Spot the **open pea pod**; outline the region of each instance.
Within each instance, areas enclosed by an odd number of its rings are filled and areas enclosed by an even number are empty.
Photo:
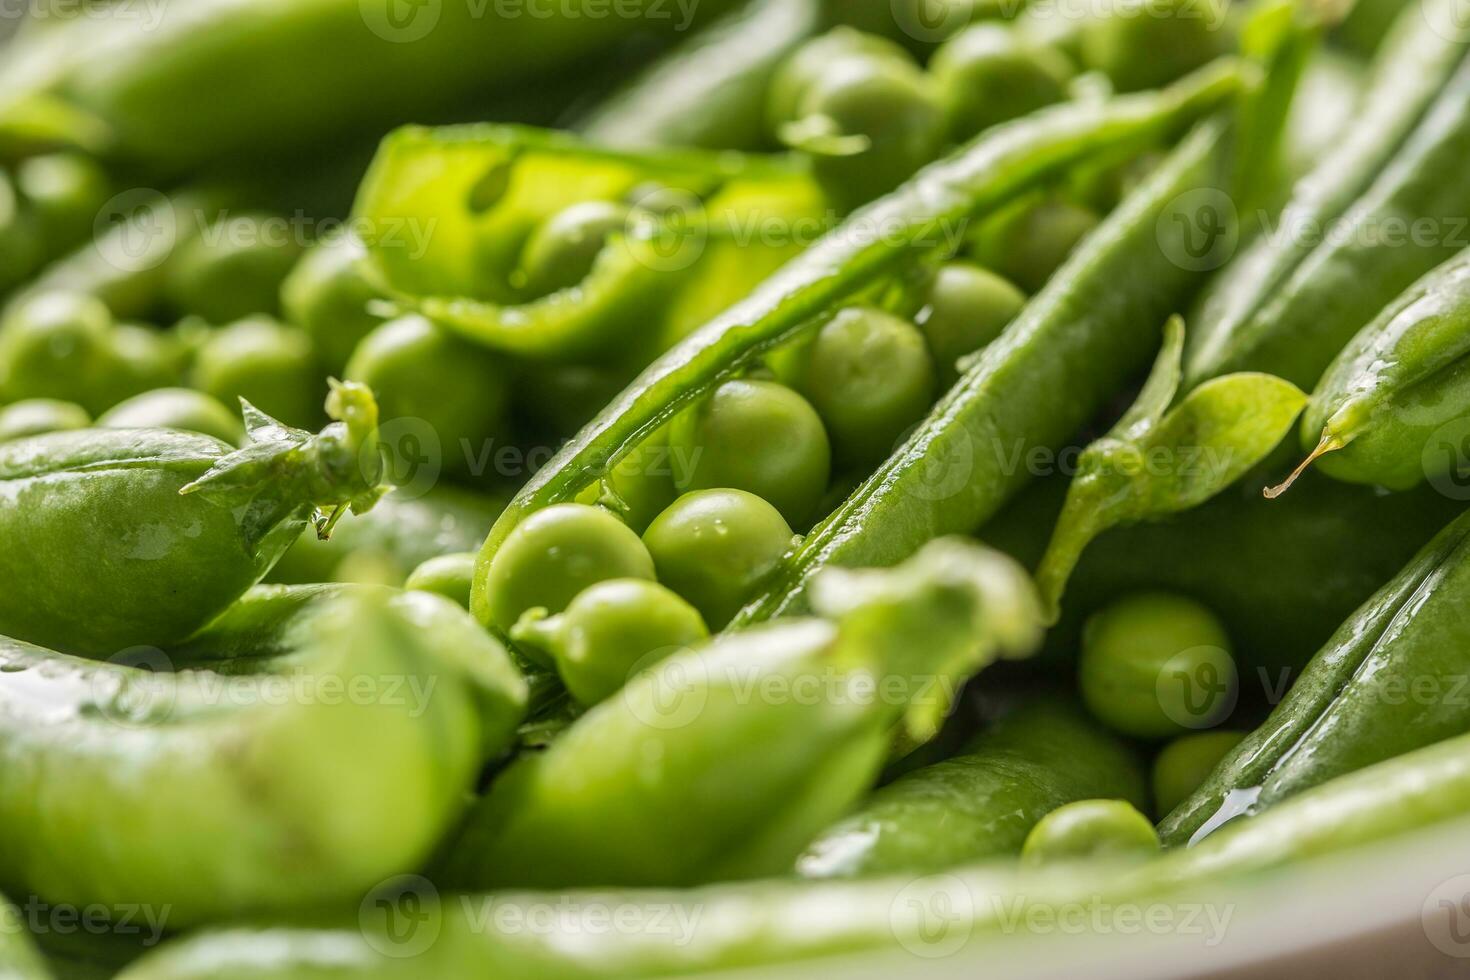
[[[384,142],[360,190],[355,214],[371,263],[387,292],[402,308],[415,310],[473,341],[532,359],[572,359],[626,352],[630,344],[654,354],[684,332],[727,307],[794,254],[823,228],[825,205],[817,188],[796,160],[686,151],[624,152],[595,148],[570,135],[518,127],[483,125],[432,130],[415,127],[397,131]],[[542,294],[526,283],[521,255],[533,233],[568,207],[589,202],[627,205],[627,220],[610,232],[586,275],[571,285]]]
[[[523,757],[497,779],[443,858],[439,877],[453,887],[685,884],[783,874],[806,843],[872,787],[886,758],[895,727],[919,742],[933,736],[960,684],[998,657],[1028,655],[1040,638],[1034,591],[1020,566],[970,541],[934,541],[903,566],[879,570],[832,570],[820,582],[816,617],[786,620],[757,631],[727,634],[658,662],[570,725],[546,751]]]
[[[1081,455],[1059,523],[1036,575],[1049,616],[1055,621],[1066,582],[1087,544],[1113,526],[1163,517],[1196,507],[1218,494],[1265,458],[1288,432],[1308,399],[1296,386],[1267,374],[1241,373],[1213,379],[1192,390],[1172,407],[1178,394],[1185,331],[1182,320],[1176,317],[1167,324],[1164,346],[1154,370],[1136,402],[1108,435],[1088,446]]]
[[[997,340],[967,365],[960,380],[895,452],[803,540],[735,619],[735,626],[746,626],[802,609],[811,576],[827,565],[883,565],[898,561],[935,535],[975,531],[1033,476],[1035,453],[1050,460],[1144,368],[1159,327],[1199,278],[1198,266],[1180,259],[1189,253],[1185,239],[1204,219],[1212,193],[1223,181],[1228,129],[1222,120],[1199,125],[1146,182],[1124,200],[1078,249]]]
[[[1470,380],[1464,367],[1470,351],[1470,252],[1463,252],[1425,276],[1378,315],[1340,354],[1319,383],[1303,421],[1302,443],[1312,451],[1297,473],[1315,462],[1322,471],[1335,478],[1403,490],[1426,481],[1463,478],[1463,440],[1470,432]],[[1268,491],[1274,497],[1291,484]]]
[[[1166,843],[1183,845],[1206,837],[1231,821],[1261,813],[1312,787],[1379,762],[1470,731],[1470,631],[1464,612],[1470,597],[1470,518],[1460,517],[1425,547],[1402,571],[1347,620],[1307,666],[1266,722],[1222,761],[1203,785],[1164,820],[1160,831]]]
[[[1151,141],[1177,131],[1240,93],[1246,77],[1240,64],[1227,61],[1210,66],[1167,89],[1094,104],[1066,104],[990,130],[951,156],[924,169],[903,187],[860,211],[761,284],[741,302],[703,325],[653,363],[522,488],[488,537],[479,559],[483,569],[512,528],[528,515],[550,505],[573,500],[673,416],[725,380],[755,366],[763,355],[887,281],[898,282],[928,261],[949,255],[970,220],[991,212],[1099,150]],[[1169,185],[1155,187],[1148,207],[1162,209],[1173,196],[1203,183],[1213,162],[1214,137],[1199,137],[1188,166],[1170,171]],[[1161,256],[1147,270],[1165,282],[1191,277]],[[473,609],[483,622],[489,619],[479,575]],[[1068,304],[1091,302],[1060,286]],[[1107,276],[1125,270],[1130,259],[1120,257]],[[934,534],[927,534],[893,558],[902,558]],[[1139,213],[1129,220],[1139,225],[1128,242],[1143,238]],[[1027,356],[1046,357],[1043,342]]]

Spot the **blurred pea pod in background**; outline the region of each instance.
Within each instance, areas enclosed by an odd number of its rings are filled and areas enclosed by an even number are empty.
[[[157,5],[121,4],[24,31],[14,41],[0,75],[0,154],[12,155],[55,143],[82,146],[148,173],[168,175],[233,156],[258,157],[302,145],[326,145],[355,133],[372,132],[466,101],[501,85],[547,74],[638,33],[673,34],[689,29],[688,16],[709,17],[732,5],[731,0],[710,0],[684,16],[672,5],[637,2],[633,16],[589,16],[582,3],[562,4],[547,12],[506,16],[495,6],[457,3],[414,5],[402,10],[390,0],[269,0],[244,4],[233,0],[198,0]]]

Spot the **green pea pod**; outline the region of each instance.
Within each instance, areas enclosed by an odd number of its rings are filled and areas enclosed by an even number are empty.
[[[1454,521],[1391,581],[1355,613],[1310,662],[1266,722],[1224,759],[1202,786],[1163,821],[1164,842],[1179,845],[1202,839],[1233,819],[1262,812],[1303,791],[1331,779],[1470,730],[1470,629],[1463,614],[1470,591],[1470,517]]]
[[[0,976],[8,980],[49,980],[51,974],[28,934],[19,914],[4,895],[0,895]]]
[[[1297,184],[1283,213],[1206,290],[1193,317],[1185,365],[1186,388],[1223,373],[1263,369],[1305,388],[1315,384],[1323,369],[1369,317],[1409,284],[1448,255],[1452,229],[1470,205],[1470,176],[1459,164],[1470,150],[1470,63],[1466,62],[1467,39],[1440,27],[1451,16],[1448,0],[1430,0],[1434,11],[1408,10],[1374,67],[1367,98],[1337,150]],[[1415,221],[1434,222],[1427,242]]]
[[[1136,402],[1108,435],[1088,446],[1081,454],[1062,515],[1036,576],[1043,602],[1053,621],[1058,618],[1065,584],[1087,544],[1109,527],[1158,518],[1196,507],[1225,489],[1266,457],[1282,441],[1306,402],[1306,396],[1293,385],[1267,374],[1241,373],[1215,379],[1198,386],[1171,408],[1178,394],[1184,338],[1183,322],[1176,317],[1168,323],[1163,349],[1154,370]]]
[[[359,192],[356,213],[371,260],[392,298],[472,340],[525,357],[552,359],[621,353],[634,341],[654,350],[728,306],[801,248],[799,228],[820,229],[825,205],[809,176],[793,161],[693,151],[622,152],[593,147],[568,134],[504,126],[469,126],[432,130],[410,126],[386,138]],[[523,244],[536,228],[572,204],[620,200],[634,207],[623,227],[609,236],[584,280],[540,297],[526,291],[517,262]],[[763,234],[773,221],[783,233]]]
[[[577,123],[575,128],[595,144],[622,147],[676,146],[752,150],[766,147],[765,114],[767,87],[785,57],[803,41],[817,33],[823,25],[822,0],[754,0],[712,24],[675,49]]]
[[[889,963],[923,963],[941,955],[959,970],[993,968],[997,943],[1029,922],[1075,922],[1076,909],[1184,907],[1204,911],[1197,928],[1223,931],[1220,905],[1242,886],[1272,887],[1286,865],[1330,856],[1451,821],[1470,809],[1470,736],[1463,736],[1335,781],[1198,846],[1125,868],[1106,863],[1041,871],[979,865],[915,879],[912,874],[845,882],[760,882],[675,891],[576,892],[480,895],[432,904],[410,888],[381,899],[388,913],[339,919],[333,924],[290,928],[245,926],[197,934],[171,944],[124,971],[120,980],[214,980],[225,969],[233,980],[282,980],[304,976],[390,980],[427,976],[494,976],[502,980],[683,976],[775,966],[810,971],[843,969],[860,954]],[[608,929],[608,921],[639,923],[646,927]],[[402,912],[423,913],[407,930]]]
[[[387,876],[415,869],[452,823],[486,758],[507,746],[524,707],[525,689],[502,648],[448,600],[422,593],[267,591],[249,596],[191,644],[169,656],[156,649],[134,651],[139,666],[84,661],[12,640],[0,641],[0,880],[12,892],[78,908],[142,902],[167,911],[171,929],[235,916],[349,901]],[[118,823],[98,823],[97,814],[115,814]]]
[[[1061,105],[989,131],[947,159],[927,167],[902,188],[857,213],[765,282],[741,303],[712,320],[652,364],[525,485],[490,534],[480,555],[483,569],[511,529],[533,511],[574,499],[681,409],[747,367],[772,348],[872,289],[875,281],[898,276],[945,249],[957,226],[998,208],[1093,152],[1152,139],[1189,123],[1237,94],[1245,81],[1241,66],[1225,61],[1160,92],[1119,98],[1103,105]],[[477,616],[488,622],[484,594],[477,591],[473,606]],[[1182,191],[1189,182],[1180,178],[1175,191]],[[1169,272],[1160,271],[1161,281],[1172,281]]]
[[[1018,855],[1028,832],[1045,814],[1069,802],[1093,798],[1120,798],[1145,807],[1145,782],[1140,764],[1129,748],[1088,720],[1077,706],[1058,700],[1043,699],[1018,706],[971,742],[959,755],[908,774],[875,792],[866,803],[815,838],[796,863],[797,873],[808,878],[854,877],[890,873],[933,873],[987,858]]]
[[[1020,568],[984,549],[954,539],[932,543],[905,566],[885,571],[835,570],[819,582],[815,604],[826,619],[796,619],[716,640],[659,662],[571,725],[545,752],[521,759],[493,785],[445,856],[441,877],[456,887],[597,884],[682,884],[783,873],[806,843],[871,787],[885,759],[896,724],[917,742],[931,737],[947,711],[955,687],[998,655],[1025,654],[1038,638],[1033,592]]]
[[[1322,471],[1338,479],[1401,490],[1452,475],[1460,464],[1459,443],[1467,430],[1444,429],[1464,418],[1470,399],[1463,364],[1470,347],[1470,254],[1466,251],[1428,274],[1388,306],[1342,351],[1322,379],[1303,419],[1303,443],[1313,450],[1297,474],[1316,461]],[[1274,498],[1291,483],[1266,491]]]
[[[1209,197],[1189,194],[1218,185],[1226,133],[1223,123],[1204,123],[1174,151],[1170,159],[1102,223],[1004,332],[969,364],[960,380],[894,454],[808,536],[734,621],[740,627],[800,610],[810,578],[825,565],[885,565],[901,559],[934,535],[974,531],[1030,479],[1027,453],[1056,450],[1105,407],[1145,364],[1157,330],[1196,279],[1185,240],[1199,214],[1186,210]]]
[[[258,582],[311,519],[324,535],[343,511],[366,512],[381,494],[376,405],[365,387],[336,384],[326,404],[335,421],[317,435],[286,427],[246,405],[247,445],[238,450],[212,437],[166,429],[91,429],[47,434],[4,444],[0,451],[0,533],[8,544],[0,555],[0,576],[11,584],[0,595],[0,633],[81,654],[106,656],[137,644],[170,644],[186,638]]]
[[[38,142],[74,142],[104,151],[155,172],[177,173],[203,163],[253,156],[383,128],[454,105],[505,84],[525,80],[592,59],[598,51],[640,31],[671,32],[688,27],[690,18],[652,0],[636,0],[611,16],[573,4],[511,14],[470,4],[415,5],[403,10],[390,0],[273,0],[242,5],[232,0],[206,0],[148,11],[96,12],[27,35],[9,49],[0,85],[0,153],[23,152]],[[719,0],[696,11],[701,18],[731,7],[731,0]]]

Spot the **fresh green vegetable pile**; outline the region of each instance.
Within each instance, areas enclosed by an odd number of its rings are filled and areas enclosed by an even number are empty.
[[[937,953],[927,910],[958,911],[962,934],[943,951],[982,957],[1009,909],[1186,897],[1446,820],[1470,809],[1470,492],[1470,239],[1470,45],[1448,0],[1342,8],[1287,0],[1118,0],[1079,19],[1056,5],[963,0],[727,0],[681,11],[657,2],[397,5],[393,0],[179,1],[148,19],[121,1],[32,13],[0,59],[0,977],[631,977],[706,974],[849,954]]]

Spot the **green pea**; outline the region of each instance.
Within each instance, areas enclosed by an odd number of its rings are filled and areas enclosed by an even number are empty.
[[[528,609],[543,607],[550,615],[560,613],[581,591],[595,583],[616,578],[655,579],[654,561],[638,535],[603,508],[568,502],[543,509],[521,522],[506,538],[483,574],[491,625],[508,632]]]
[[[1093,858],[1114,859],[1140,859],[1160,852],[1160,842],[1152,823],[1127,801],[1095,799],[1070,803],[1053,810],[1040,820],[1027,836],[1022,849],[1022,863],[1032,866]]]
[[[1229,754],[1245,737],[1244,732],[1218,731],[1187,735],[1176,739],[1163,748],[1154,761],[1152,779],[1155,807],[1161,817],[1167,815],[1204,783],[1217,764]]]
[[[403,585],[404,589],[432,592],[451,599],[467,611],[469,606],[477,555],[473,552],[457,552],[437,556],[429,559],[418,566],[409,574]]]
[[[657,583],[639,579],[617,579],[598,583],[581,592],[560,615],[548,618],[538,609],[528,612],[511,632],[512,639],[523,646],[536,646],[550,654],[567,689],[579,704],[591,706],[618,692],[636,672],[708,638],[708,631],[699,613],[682,598]]]
[[[113,362],[111,351],[112,314],[100,300],[82,293],[42,292],[27,298],[13,306],[0,322],[0,400],[13,401],[39,397],[57,398],[76,402],[91,412],[104,410],[112,401],[102,392],[109,384]]]
[[[1014,29],[1001,24],[981,23],[966,29],[945,43],[937,52],[929,65],[942,94],[950,139],[961,142],[994,125],[1024,116],[1038,109],[1065,100],[1074,69],[1067,56],[1052,47],[1032,41]]]
[[[767,117],[772,136],[779,137],[781,127],[797,118],[804,100],[815,84],[826,76],[838,61],[847,57],[889,59],[903,65],[913,65],[913,58],[905,49],[887,38],[846,27],[838,27],[801,45],[782,64],[770,82],[767,92]]]
[[[231,406],[244,398],[264,412],[288,424],[303,428],[312,427],[320,415],[321,391],[325,378],[318,366],[310,339],[303,331],[265,316],[252,316],[211,331],[198,348],[189,376],[189,385]]]
[[[973,263],[951,262],[943,266],[936,275],[917,321],[937,368],[940,386],[947,389],[957,380],[959,372],[956,365],[961,358],[990,344],[1020,312],[1026,301],[1026,295],[1004,278]]]
[[[1120,600],[1094,614],[1084,627],[1078,679],[1084,701],[1095,716],[1116,731],[1139,737],[1160,738],[1214,726],[1233,708],[1237,692],[1237,674],[1228,637],[1216,616],[1194,600],[1161,593],[1145,593]]]
[[[1030,294],[1039,291],[1068,257],[1080,241],[1100,223],[1100,217],[1090,209],[1059,197],[1051,197],[1037,202],[1023,202],[1001,212],[981,225],[971,245],[971,253],[976,261],[1009,279]]]
[[[92,424],[90,415],[80,406],[72,402],[46,398],[34,398],[20,401],[0,408],[0,443],[49,432],[88,428]]]
[[[794,544],[793,532],[778,510],[760,497],[739,489],[710,489],[684,494],[654,520],[642,537],[658,571],[657,579],[692,604],[712,629],[722,628]]]
[[[851,307],[840,312],[816,334],[807,371],[807,393],[829,431],[837,458],[843,465],[864,466],[886,458],[902,434],[927,413],[935,395],[936,373],[922,333],[912,323],[873,307]]]
[[[197,315],[214,324],[228,323],[255,314],[279,314],[281,285],[304,249],[283,217],[252,212],[226,216],[184,242],[168,262],[166,292],[170,301],[180,313]]]
[[[938,155],[944,141],[945,124],[940,100],[930,79],[916,66],[888,57],[850,57],[839,60],[810,87],[800,104],[797,119],[782,129],[787,144],[812,154],[813,172],[833,203],[844,209],[852,209],[893,189]]]
[[[244,441],[245,430],[240,416],[216,399],[202,392],[186,388],[166,387],[148,391],[118,403],[97,419],[97,426],[111,428],[170,428],[207,434],[233,445],[239,445]]]
[[[509,399],[509,378],[503,361],[490,350],[470,343],[418,315],[409,315],[381,324],[360,343],[347,364],[345,377],[368,385],[375,392],[384,420],[409,419],[421,421],[434,431],[445,470],[456,473],[468,472],[506,434]]]
[[[593,267],[596,258],[611,235],[622,232],[627,226],[630,210],[626,205],[608,201],[587,201],[570,206],[549,218],[531,235],[522,251],[519,270],[520,284],[530,296],[541,296],[574,286],[583,281]]]
[[[672,459],[677,460],[676,484],[683,491],[728,487],[749,491],[775,506],[792,526],[803,526],[809,522],[829,483],[831,450],[821,418],[809,402],[795,391],[773,381],[733,380],[720,385],[706,400],[678,415],[670,426],[669,445]]]
[[[81,154],[67,152],[36,156],[21,162],[16,171],[16,187],[36,219],[46,252],[55,255],[86,239],[93,233],[98,214],[111,195],[111,183],[104,169],[92,158]]]
[[[1106,73],[1118,91],[1129,92],[1160,87],[1211,61],[1229,47],[1228,0],[1122,0],[1109,6],[1107,13],[1085,27],[1080,42],[1081,59],[1087,68]]]
[[[380,296],[363,270],[367,249],[356,236],[344,233],[332,236],[314,245],[300,258],[282,283],[280,301],[287,322],[302,328],[311,336],[325,367],[334,372],[343,370],[356,345],[381,322],[382,318],[368,311],[369,304]]]

